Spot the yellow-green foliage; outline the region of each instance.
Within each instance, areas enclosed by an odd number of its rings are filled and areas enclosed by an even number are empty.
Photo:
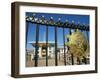
[[[87,38],[85,37],[83,33],[77,30],[78,31],[74,32],[70,35],[66,36],[66,38],[69,38],[69,42],[66,43],[67,46],[69,46],[69,53],[73,54],[75,57],[79,57],[86,56],[87,53],[89,53],[89,46]]]

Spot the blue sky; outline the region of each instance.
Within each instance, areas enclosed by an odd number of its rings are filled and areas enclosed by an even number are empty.
[[[47,13],[34,13],[36,14],[35,17],[41,18],[41,16],[43,16],[47,19],[49,20],[51,16],[54,18],[54,21],[58,21],[58,18],[61,17],[61,21],[64,22],[67,20],[71,23],[73,21],[77,24],[79,22],[81,23],[79,24],[84,24],[89,25],[89,15],[79,15],[65,14],[53,14],[49,13],[51,14]],[[29,27],[28,31],[28,35],[27,42],[34,41],[35,41],[36,37],[36,24],[29,23],[28,29]],[[39,41],[45,41],[46,39],[46,26],[40,25],[39,34]],[[57,42],[58,46],[63,45],[63,38],[62,33],[63,35],[63,29],[61,28],[56,28],[58,29],[57,32],[58,30],[57,34],[58,34],[57,38]],[[48,34],[48,40],[50,41],[54,41],[55,39],[54,32],[55,34],[54,27],[49,26],[48,29],[49,29]],[[31,12],[26,12],[26,16],[31,16],[34,14]],[[31,44],[27,43],[27,48],[33,48]],[[65,35],[69,34],[67,27],[65,30]],[[85,34],[86,36],[86,33]]]

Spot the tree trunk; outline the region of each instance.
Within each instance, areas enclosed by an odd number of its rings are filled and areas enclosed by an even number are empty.
[[[87,65],[87,61],[85,57],[83,57],[85,65],[86,63]]]
[[[74,61],[73,54],[71,54],[71,57],[72,65],[74,65]]]
[[[77,57],[77,64],[80,65],[81,63],[80,59],[81,58]]]

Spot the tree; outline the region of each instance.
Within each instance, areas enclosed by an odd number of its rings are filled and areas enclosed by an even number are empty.
[[[80,57],[84,57],[82,56],[87,57],[87,55],[89,52],[89,46],[87,38],[84,36],[83,32],[81,32],[78,30],[77,29],[75,33],[74,31],[71,35],[67,35],[66,38],[69,38],[69,42],[66,42],[66,44],[69,48],[69,54],[72,54],[74,58],[78,58],[78,60],[82,58]],[[79,62],[80,62],[80,61],[79,60]]]

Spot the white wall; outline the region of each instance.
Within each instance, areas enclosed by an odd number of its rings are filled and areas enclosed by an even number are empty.
[[[0,3],[0,56],[1,54],[0,59],[0,80],[17,80],[13,78],[9,75],[11,74],[10,72],[11,68],[10,70],[11,66],[11,47],[10,49],[11,45],[11,5],[10,7],[11,3],[11,2],[15,1],[15,0],[1,0]],[[18,79],[19,80],[34,80],[32,79],[37,80],[100,80],[100,62],[98,62],[99,72],[99,73],[95,74],[87,74],[73,75],[57,76],[46,77],[32,78],[28,78],[24,79],[26,78]],[[99,13],[97,14],[100,14],[100,0],[16,0],[16,1],[26,1],[35,2],[48,3],[63,4],[72,4],[76,5],[74,4],[80,5],[97,6],[99,7]],[[98,25],[98,31],[99,33],[97,34],[100,34],[99,29],[100,31],[100,22]],[[98,57],[99,59],[97,60],[100,61],[100,59],[99,56],[100,58],[100,54],[98,54]],[[100,20],[100,16],[98,16],[98,23]],[[100,41],[100,37],[98,37],[98,42]],[[100,50],[97,52],[100,53]],[[98,46],[99,48],[100,46],[100,45]]]

